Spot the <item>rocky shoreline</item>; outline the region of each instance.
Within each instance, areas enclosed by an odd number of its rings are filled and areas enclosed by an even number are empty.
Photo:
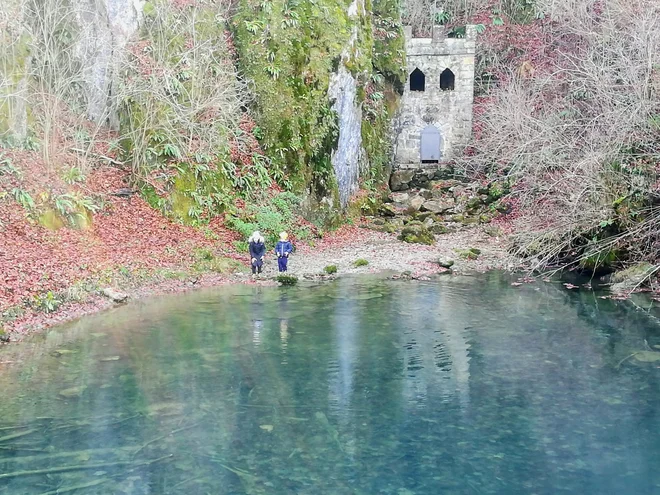
[[[386,273],[395,277],[405,277],[420,279],[443,273],[463,273],[493,269],[513,270],[518,266],[506,253],[503,238],[493,238],[477,225],[438,236],[434,245],[412,244],[399,240],[396,233],[381,232],[381,217],[364,218],[360,226],[346,226],[312,245],[300,245],[291,257],[289,274],[303,280],[316,280],[352,274],[367,274]],[[243,264],[236,264],[225,273],[190,274],[172,279],[157,276],[147,281],[135,281],[122,286],[109,287],[87,295],[83,300],[64,304],[50,313],[25,307],[22,315],[5,324],[3,340],[17,342],[29,335],[53,326],[121,304],[153,296],[229,284],[276,285],[277,263],[273,255],[266,260],[263,273],[257,277],[252,277],[247,270],[247,258]],[[324,269],[331,265],[337,267],[337,274],[327,278]],[[464,252],[479,252],[475,255],[465,256]]]

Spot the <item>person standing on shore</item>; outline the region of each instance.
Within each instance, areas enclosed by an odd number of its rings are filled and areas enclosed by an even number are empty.
[[[251,266],[253,275],[261,273],[266,251],[265,240],[259,231],[255,231],[248,240],[250,257],[251,257]]]
[[[278,260],[278,269],[280,273],[287,271],[288,257],[291,252],[292,252],[293,248],[292,244],[288,240],[288,235],[285,231],[280,234],[280,240],[277,244],[275,249]]]

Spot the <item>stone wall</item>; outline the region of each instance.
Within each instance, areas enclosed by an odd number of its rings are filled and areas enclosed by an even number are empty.
[[[407,67],[409,76],[418,67],[425,75],[425,91],[411,91],[408,79],[402,98],[400,109],[395,125],[396,142],[394,170],[420,170],[411,174],[415,176],[429,175],[427,169],[439,168],[434,164],[422,164],[420,158],[421,132],[427,125],[434,125],[442,135],[441,162],[448,160],[462,152],[470,138],[472,123],[472,113],[474,82],[474,67],[476,36],[475,26],[467,26],[465,39],[447,38],[443,27],[434,27],[433,38],[412,38],[411,29],[406,30]],[[455,77],[453,90],[441,90],[440,85],[440,74],[449,67]]]

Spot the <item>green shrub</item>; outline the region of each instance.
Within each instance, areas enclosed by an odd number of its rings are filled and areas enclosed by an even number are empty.
[[[238,240],[233,242],[233,245],[236,250],[240,252],[248,252],[249,248],[248,242],[243,240]]]
[[[85,176],[81,170],[77,166],[73,166],[63,172],[62,179],[68,184],[74,184],[79,182],[83,182],[85,180]]]
[[[277,282],[283,285],[291,286],[296,285],[298,281],[297,277],[290,275],[278,275],[276,278]]]
[[[288,192],[283,192],[269,199],[266,204],[258,205],[250,205],[242,212],[242,216],[228,216],[227,225],[241,234],[246,239],[256,230],[260,231],[265,238],[267,243],[274,246],[279,239],[279,235],[281,231],[296,232],[297,237],[303,239],[310,236],[309,228],[305,227],[299,230],[295,230],[295,222],[297,218],[295,207],[299,205],[301,201],[296,195]]]
[[[359,258],[361,259],[358,259],[352,264],[356,267],[361,267],[369,265],[369,262],[365,259]]]
[[[62,302],[50,290],[46,294],[42,295],[34,295],[32,302],[32,307],[37,310],[42,311],[46,313],[52,313],[58,309]]]
[[[324,272],[331,275],[332,274],[336,274],[338,270],[336,265],[329,265],[325,267],[324,268]]]
[[[215,256],[211,250],[206,248],[197,248],[194,253],[196,258],[201,261],[208,261],[213,260]]]
[[[22,170],[18,167],[13,164],[10,158],[6,157],[2,154],[0,154],[0,176],[5,175],[12,175],[22,180],[23,175]]]

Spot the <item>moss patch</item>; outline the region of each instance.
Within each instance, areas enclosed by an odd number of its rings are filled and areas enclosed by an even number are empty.
[[[403,241],[409,243],[416,243],[430,245],[435,244],[435,238],[428,228],[418,221],[412,221],[404,226],[398,238]]]

